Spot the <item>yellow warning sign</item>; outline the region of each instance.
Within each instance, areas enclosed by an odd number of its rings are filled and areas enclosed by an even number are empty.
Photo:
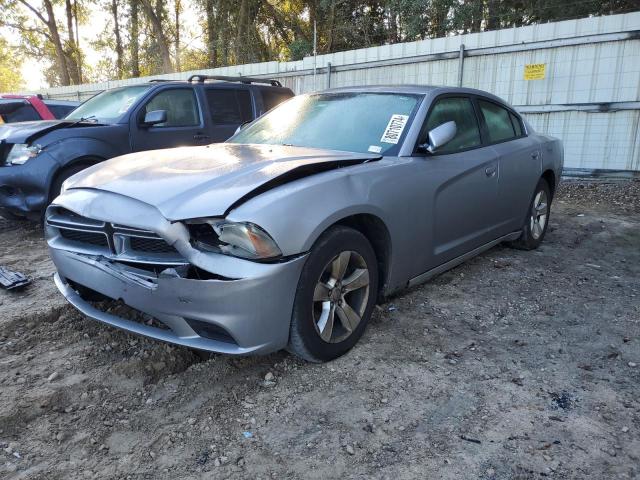
[[[524,68],[524,80],[537,80],[545,78],[546,68],[546,64],[526,64]]]

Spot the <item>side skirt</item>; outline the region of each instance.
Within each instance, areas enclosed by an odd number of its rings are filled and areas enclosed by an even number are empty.
[[[484,252],[505,241],[513,241],[520,237],[522,231],[516,231],[498,238],[445,263],[440,265],[417,276],[410,280],[407,285],[409,287],[423,283],[440,274],[455,267],[476,256]]]

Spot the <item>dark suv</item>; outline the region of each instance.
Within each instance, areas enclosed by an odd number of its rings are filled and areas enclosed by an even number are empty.
[[[81,105],[63,120],[28,122],[0,125],[0,214],[37,218],[48,204],[59,194],[62,183],[70,176],[91,165],[116,156],[138,151],[184,146],[203,145],[226,140],[243,124],[253,120],[281,102],[295,95],[290,89],[282,87],[278,81],[252,78],[194,75],[186,81],[155,81],[107,90],[97,95]]]

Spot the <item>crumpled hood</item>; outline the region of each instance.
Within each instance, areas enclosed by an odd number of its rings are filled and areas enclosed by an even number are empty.
[[[8,143],[13,143],[20,144],[29,143],[31,137],[41,136],[51,130],[59,127],[62,122],[58,120],[50,120],[46,121],[36,121],[12,123],[0,125],[0,141],[4,141]]]
[[[93,127],[100,125],[95,123],[85,122],[78,123],[72,120],[40,120],[42,121],[19,122],[0,125],[0,142],[19,144],[29,144],[41,137],[52,131],[73,126],[74,128]]]
[[[73,176],[68,189],[85,188],[103,190],[133,198],[155,207],[169,220],[179,220],[198,217],[223,215],[244,199],[275,184],[322,171],[378,159],[379,155],[365,154],[290,146],[268,145],[214,144],[202,147],[187,147],[141,152],[118,157],[89,168]]]

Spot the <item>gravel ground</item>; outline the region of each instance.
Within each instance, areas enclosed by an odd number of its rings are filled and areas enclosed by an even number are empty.
[[[0,478],[21,479],[117,478],[122,479],[279,478],[433,478],[524,479],[546,477],[569,479],[640,478],[640,182],[601,183],[566,182],[554,203],[549,232],[541,249],[530,253],[499,246],[422,286],[408,290],[379,306],[363,339],[348,355],[326,365],[305,364],[285,353],[246,358],[218,356],[205,360],[191,351],[135,337],[86,319],[66,305],[51,283],[52,269],[39,230],[24,223],[0,222],[0,263],[28,273],[35,282],[23,292],[0,292]]]

